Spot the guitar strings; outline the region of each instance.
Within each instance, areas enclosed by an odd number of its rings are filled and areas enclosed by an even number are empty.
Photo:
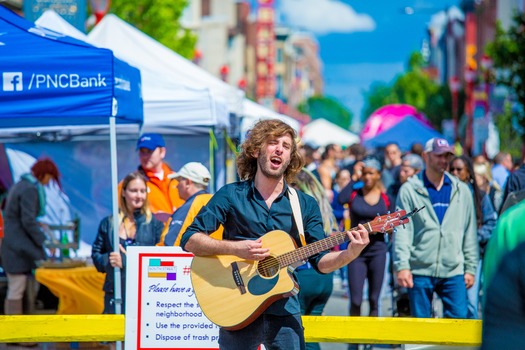
[[[284,266],[287,266],[304,259],[321,251],[330,249],[336,245],[345,242],[347,237],[346,232],[337,232],[331,236],[308,245],[304,246],[270,259],[266,258],[258,263],[258,270],[262,269],[263,271],[267,273],[269,269],[279,269]],[[388,214],[377,218],[372,221],[377,221],[381,222],[381,218],[385,217],[385,224],[388,224],[391,219],[400,217],[400,212],[391,214]],[[369,234],[374,232],[370,221],[364,224]],[[357,226],[350,229],[349,231],[354,231],[359,230]],[[389,229],[396,226],[391,221]],[[383,231],[386,227],[383,224]]]

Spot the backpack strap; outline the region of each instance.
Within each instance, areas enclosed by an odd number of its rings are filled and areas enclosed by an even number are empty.
[[[350,198],[348,203],[349,209],[351,206],[351,204],[354,199],[357,195],[358,194],[357,190],[353,190],[350,196]]]
[[[306,242],[305,237],[303,224],[301,210],[297,192],[294,188],[288,186],[289,198],[292,209],[293,216],[298,230],[300,239],[302,246],[306,246]]]
[[[385,203],[387,208],[388,211],[390,207],[390,200],[387,194],[383,192],[381,192],[381,197]],[[351,193],[350,198],[348,204],[350,208],[352,202],[356,196],[357,194],[357,190],[355,190]]]
[[[381,192],[381,196],[385,203],[387,208],[387,211],[391,210],[390,209],[390,202],[389,198],[387,194],[383,192]]]

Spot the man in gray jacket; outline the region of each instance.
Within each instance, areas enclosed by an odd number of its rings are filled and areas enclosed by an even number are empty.
[[[427,141],[423,155],[426,165],[426,170],[410,178],[400,189],[396,204],[401,209],[409,210],[426,206],[404,228],[400,226],[394,236],[394,267],[397,274],[397,282],[402,287],[408,288],[411,313],[413,317],[431,317],[432,299],[434,291],[441,298],[443,305],[443,316],[450,318],[467,318],[467,289],[472,286],[479,257],[473,196],[467,185],[446,171],[454,149],[445,140],[438,137]]]

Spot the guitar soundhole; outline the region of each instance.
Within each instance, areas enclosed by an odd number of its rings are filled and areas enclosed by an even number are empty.
[[[272,277],[279,273],[280,267],[277,258],[270,256],[263,260],[258,263],[258,267],[257,267],[259,275],[263,277],[268,278]]]

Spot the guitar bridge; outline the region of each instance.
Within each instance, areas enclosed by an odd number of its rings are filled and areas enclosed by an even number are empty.
[[[246,289],[244,283],[244,282],[240,273],[238,266],[236,262],[232,262],[231,264],[232,270],[232,276],[234,280],[236,285],[239,289],[242,295],[246,293]]]

